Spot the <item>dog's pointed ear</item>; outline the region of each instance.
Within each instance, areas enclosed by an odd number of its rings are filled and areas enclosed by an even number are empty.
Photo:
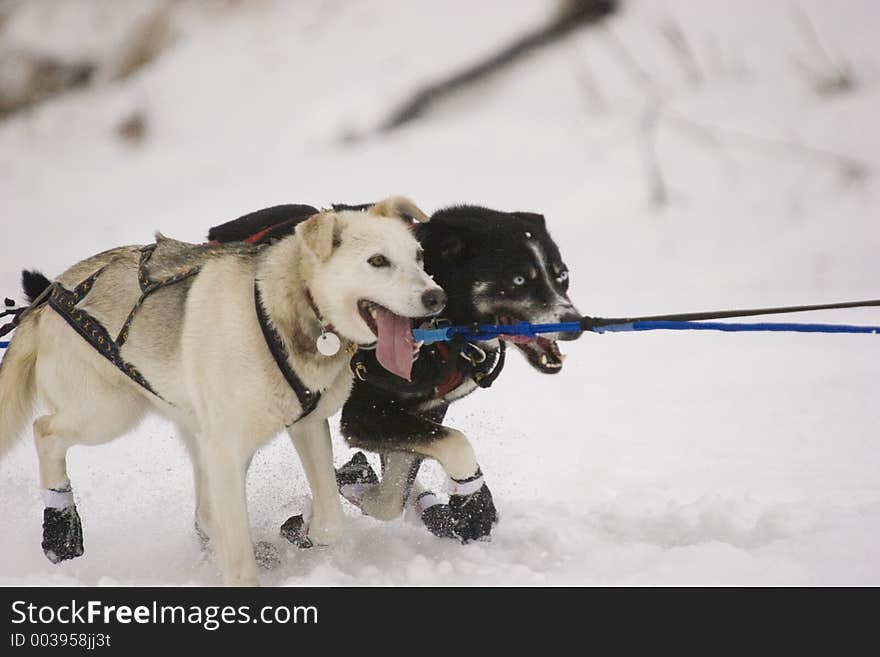
[[[408,223],[416,222],[421,223],[428,222],[429,218],[413,201],[405,197],[399,196],[394,196],[386,199],[376,204],[371,208],[371,212],[380,216],[393,217],[402,219]]]
[[[308,250],[312,252],[319,260],[326,261],[341,242],[341,228],[335,213],[318,213],[297,226],[296,232]]]
[[[529,222],[541,228],[546,229],[545,217],[541,214],[529,212],[516,212],[514,215]]]

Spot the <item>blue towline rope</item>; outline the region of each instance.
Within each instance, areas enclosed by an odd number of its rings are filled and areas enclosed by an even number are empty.
[[[475,324],[467,326],[446,326],[435,328],[413,330],[414,339],[425,344],[454,340],[479,341],[490,340],[505,335],[533,338],[542,333],[615,332],[627,332],[657,330],[711,330],[727,332],[795,332],[820,333],[880,334],[880,326],[866,326],[808,323],[734,323],[705,321],[710,320],[751,316],[849,308],[880,307],[880,299],[811,305],[729,310],[622,318],[603,318],[586,316],[577,321],[554,323],[534,323],[523,322],[508,325],[490,324]],[[0,350],[9,347],[9,341],[0,341]],[[3,335],[12,328],[7,324],[3,328]],[[8,310],[0,316],[16,312]]]
[[[413,329],[414,340],[427,344],[458,339],[469,341],[489,340],[504,335],[535,337],[541,333],[567,333],[588,330],[596,333],[645,331],[654,330],[711,330],[729,332],[763,331],[784,332],[880,334],[880,326],[867,326],[797,323],[735,323],[690,321],[647,320],[604,324],[600,322],[591,326],[590,323],[574,322],[535,324],[524,322],[511,325],[481,324],[474,326],[454,326],[431,329]]]
[[[683,321],[641,321],[629,323],[608,325],[603,327],[597,327],[593,329],[596,333],[659,330],[711,330],[729,332],[767,331],[780,332],[833,333],[853,333],[876,334],[880,333],[880,326],[867,326],[799,323],[738,323]]]
[[[789,332],[867,334],[880,334],[880,326],[870,326],[792,323],[738,323],[683,321],[637,321],[597,326],[589,330],[596,333],[634,332],[656,330],[709,330],[727,332]],[[476,327],[462,326],[453,326],[434,329],[413,329],[414,340],[428,345],[438,342],[460,339],[467,341],[484,341],[494,339],[504,335],[514,335],[528,337],[535,337],[542,333],[561,333],[578,332],[582,330],[581,322],[574,322],[535,324],[523,322],[518,324],[508,325],[481,324]],[[0,341],[0,349],[8,348],[9,341]]]

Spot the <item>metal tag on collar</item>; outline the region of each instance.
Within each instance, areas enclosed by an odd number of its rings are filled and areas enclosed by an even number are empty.
[[[328,357],[335,356],[340,350],[341,346],[341,342],[339,338],[334,332],[323,331],[316,341],[316,347],[319,353]]]

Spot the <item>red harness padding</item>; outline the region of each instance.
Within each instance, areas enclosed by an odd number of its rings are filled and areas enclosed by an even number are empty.
[[[439,398],[443,397],[463,383],[464,375],[460,367],[451,367],[450,372],[444,380],[435,387],[435,396]],[[439,342],[434,345],[434,348],[438,354],[443,363],[449,362],[450,353],[449,346],[443,342]]]
[[[258,232],[243,239],[242,241],[249,244],[256,244],[260,242],[260,240],[273,230],[276,226],[271,226]],[[217,240],[210,240],[205,244],[212,245],[218,245],[222,243]]]

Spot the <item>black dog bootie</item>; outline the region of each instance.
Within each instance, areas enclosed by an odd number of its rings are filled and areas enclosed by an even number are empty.
[[[81,519],[74,504],[63,508],[46,507],[44,510],[42,548],[45,555],[50,562],[56,563],[82,556],[84,552]]]

